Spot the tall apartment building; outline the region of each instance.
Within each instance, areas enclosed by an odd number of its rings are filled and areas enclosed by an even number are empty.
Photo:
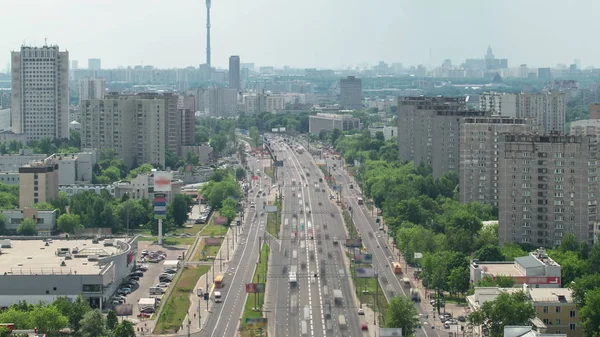
[[[181,145],[185,146],[192,145],[196,143],[195,138],[195,112],[190,109],[178,109],[179,113],[181,122]],[[180,150],[178,153],[182,154]]]
[[[434,178],[439,178],[443,173],[451,171],[459,173],[459,142],[461,119],[467,117],[480,117],[486,115],[484,111],[467,110],[464,97],[400,97],[398,103],[398,116],[397,120],[398,126],[398,144],[400,160],[414,161],[415,165],[424,164],[432,166]]]
[[[528,119],[499,116],[489,117],[469,117],[463,119],[460,129],[460,161],[459,165],[460,199],[461,203],[472,202],[483,202],[498,208],[498,201],[499,159],[503,154],[500,150],[500,139],[507,133],[538,134],[543,133],[543,129],[537,123],[535,119]]]
[[[88,70],[101,70],[101,59],[94,58],[90,58],[89,60],[88,58]]]
[[[245,94],[243,97],[243,101],[244,111],[249,114],[264,112],[274,113],[278,111],[284,111],[286,104],[286,97],[282,95],[276,94],[263,94],[259,93],[257,94]]]
[[[28,141],[47,137],[52,138],[69,138],[69,57],[68,52],[60,52],[58,46],[52,46],[34,47],[22,46],[19,52],[11,52],[12,82],[12,101],[11,106],[12,132],[19,134],[25,134]]]
[[[360,129],[360,120],[356,118],[351,115],[345,115],[325,113],[316,113],[318,114],[309,116],[309,132],[313,134],[318,136],[321,131],[331,131],[335,129],[338,129],[342,131],[346,131],[354,129]]]
[[[47,163],[40,161],[23,166],[19,168],[19,207],[22,209],[31,205],[41,203],[50,202],[58,196],[58,164],[54,163]]]
[[[486,92],[481,94],[479,100],[480,110],[492,112],[492,114],[497,115],[511,117],[517,117],[517,94],[509,93],[490,92]]]
[[[106,87],[106,80],[103,78],[91,78],[88,77],[80,79],[79,84],[79,94],[80,104],[82,100],[97,99],[103,99],[105,95]]]
[[[354,76],[349,76],[345,79],[340,79],[340,103],[343,108],[348,109],[360,109],[362,106],[362,80],[357,78]]]
[[[589,109],[589,118],[592,119],[600,119],[600,104],[590,104]]]
[[[578,240],[593,243],[594,237],[594,226],[597,221],[598,203],[600,192],[598,188],[598,145],[595,137],[553,135],[530,135],[506,134],[500,138],[500,152],[498,188],[499,192],[499,238],[500,244],[511,242],[529,243],[538,246],[550,247],[560,245],[564,233],[572,233]]]
[[[515,94],[509,93],[487,92],[480,95],[480,108],[485,111],[489,111],[496,115],[523,118],[536,118],[539,124],[543,126],[546,133],[565,133],[566,111],[566,94],[562,92],[521,93]]]
[[[237,101],[238,93],[237,89],[212,87],[204,90],[204,111],[208,116],[219,117],[235,116],[237,112]]]
[[[230,56],[229,61],[229,88],[236,89],[238,92],[241,91],[241,84],[240,61],[240,57],[235,55],[234,56]]]
[[[105,99],[85,100],[81,104],[82,114],[82,129],[81,136],[83,148],[114,148],[118,157],[122,158],[128,166],[145,163],[156,164],[165,167],[165,154],[167,150],[179,153],[181,144],[182,130],[182,119],[177,108],[177,96],[170,94],[154,94],[146,93],[137,95],[130,95],[108,94]]]
[[[542,92],[540,93],[522,93],[517,96],[517,117],[528,118],[536,118],[539,124],[543,126],[546,133],[555,133],[564,134],[566,121],[566,104],[567,100],[565,92]]]

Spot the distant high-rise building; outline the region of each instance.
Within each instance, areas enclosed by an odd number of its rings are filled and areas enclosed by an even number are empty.
[[[550,247],[559,246],[565,234],[572,233],[577,240],[591,244],[594,242],[600,196],[598,192],[598,145],[595,137],[581,136],[546,135],[523,135],[507,134],[500,137],[499,146],[502,154],[499,158],[499,169],[500,173],[498,182],[499,198],[499,241],[501,245],[511,242],[528,243],[536,246]]]
[[[238,92],[241,91],[241,83],[240,62],[240,58],[241,57],[233,55],[235,56],[230,56],[229,61],[229,88],[236,89]]]
[[[591,119],[600,119],[600,104],[590,104],[589,109],[590,120]]]
[[[39,140],[46,137],[62,139],[69,137],[69,57],[68,52],[60,52],[58,46],[29,47],[23,45],[19,52],[11,52],[12,64],[12,97],[11,106],[12,132],[19,134],[25,134],[28,140]]]
[[[535,118],[539,124],[543,126],[545,133],[564,133],[566,120],[566,94],[563,92],[544,92],[536,93],[521,93],[515,94],[509,93],[487,92],[480,95],[480,109],[491,112],[496,115],[521,118]]]
[[[460,128],[460,170],[459,175],[460,189],[460,201],[464,203],[469,202],[483,202],[498,208],[498,178],[500,174],[506,174],[506,172],[500,172],[498,165],[499,159],[502,155],[498,142],[505,133],[540,134],[544,131],[535,119],[529,119],[499,116],[489,116],[487,117],[468,117],[463,119]]]
[[[71,63],[71,70],[77,70],[78,68],[78,61],[76,60],[72,60]]]
[[[92,59],[88,59],[88,70],[101,70],[101,59],[91,58]]]
[[[550,68],[538,68],[538,79],[541,80],[548,81],[552,80],[552,73]]]
[[[465,97],[420,97],[403,97],[398,99],[398,115],[397,119],[398,127],[398,144],[400,160],[414,161],[415,165],[423,164],[432,166],[433,178],[438,178],[445,172],[459,172],[459,140],[462,117],[480,117],[486,115],[484,111],[467,110]]]
[[[349,76],[345,79],[340,79],[340,103],[343,108],[350,109],[360,109],[362,106],[362,80],[357,78],[354,76]]]
[[[237,112],[238,91],[236,89],[226,88],[212,87],[205,90],[204,95],[204,106],[205,112],[208,116],[221,117],[234,116]]]
[[[97,99],[103,99],[105,94],[106,88],[106,80],[103,78],[90,78],[86,78],[80,79],[79,84],[79,95],[80,103],[82,100]]]
[[[81,104],[82,113],[82,129],[81,133],[82,147],[91,148],[111,148],[115,150],[118,157],[123,159],[128,166],[145,163],[156,164],[165,167],[166,150],[179,154],[182,141],[182,117],[177,108],[178,96],[171,94],[165,94],[143,93],[138,95],[126,95],[112,94],[106,95],[104,99],[83,100]]]

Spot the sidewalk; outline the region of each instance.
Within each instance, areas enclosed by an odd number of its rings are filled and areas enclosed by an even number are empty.
[[[231,274],[231,271],[228,271],[230,261],[234,259],[237,247],[242,239],[244,230],[243,226],[234,226],[229,228],[223,240],[222,245],[214,261],[213,266],[207,273],[200,277],[193,292],[190,296],[190,307],[188,311],[188,315],[184,318],[182,327],[178,333],[187,333],[189,324],[189,333],[196,333],[201,331],[207,320],[213,306],[213,302],[211,298],[207,301],[197,296],[197,292],[200,288],[203,293],[212,289],[214,278],[221,274]]]

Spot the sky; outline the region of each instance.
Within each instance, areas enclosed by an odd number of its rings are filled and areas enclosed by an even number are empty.
[[[584,67],[594,65],[600,52],[595,23],[600,12],[600,0],[579,0],[568,6],[564,0],[503,0],[499,1],[477,0],[212,0],[211,19],[212,65],[227,68],[229,55],[240,55],[241,61],[258,65],[325,68],[344,68],[368,64],[401,62],[405,66],[415,65],[438,66],[448,57],[455,64],[463,63],[466,58],[482,58],[490,44],[497,58],[509,58],[509,67],[527,63],[529,67],[553,66],[559,63],[570,64],[578,57]],[[101,58],[103,68],[115,68],[119,66],[152,65],[159,68],[194,66],[205,63],[206,33],[206,0],[0,0],[3,15],[0,21],[0,70],[5,70],[10,61],[10,51],[18,50],[22,44],[39,47],[46,41],[69,51],[70,60],[78,60],[80,69],[87,67],[87,58]]]

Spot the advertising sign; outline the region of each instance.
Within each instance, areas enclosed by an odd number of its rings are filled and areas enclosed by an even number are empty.
[[[286,132],[286,128],[284,127],[279,127],[279,132]]]
[[[354,258],[355,262],[360,263],[372,263],[373,258],[372,255],[373,254],[355,254]]]
[[[359,278],[371,278],[375,277],[375,272],[373,268],[356,268],[356,277]]]
[[[122,305],[117,305],[113,307],[113,311],[114,310],[116,315],[119,316],[127,316],[132,315],[133,311],[133,304],[120,304]]]
[[[513,277],[515,284],[555,284],[560,285],[561,283],[561,277],[535,277],[519,276],[515,276]]]
[[[362,246],[362,239],[360,238],[357,238],[353,239],[346,239],[345,245],[349,248],[361,248]]]
[[[277,206],[275,205],[267,205],[269,206],[265,206],[265,211],[268,213],[276,213],[277,211]]]
[[[221,216],[219,217],[214,217],[214,223],[217,225],[223,225],[228,223],[228,218],[226,217]]]
[[[382,337],[398,337],[402,336],[402,329],[400,328],[379,328],[379,336]]]
[[[221,244],[221,238],[205,238],[205,245],[208,246],[220,246]]]
[[[258,329],[259,328],[266,328],[267,326],[267,318],[246,318],[246,325],[250,328]]]
[[[157,192],[171,192],[171,187],[172,173],[170,172],[155,172],[154,175],[154,191]]]
[[[265,291],[265,284],[263,283],[247,283],[246,286],[246,293],[264,293]]]
[[[164,193],[155,193],[154,196],[154,218],[157,219],[166,219],[166,194]]]

